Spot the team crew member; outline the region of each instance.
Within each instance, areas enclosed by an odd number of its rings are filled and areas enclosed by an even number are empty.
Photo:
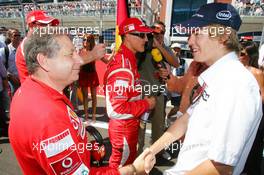
[[[59,25],[59,20],[50,16],[49,16],[42,10],[33,10],[27,14],[26,20],[29,30],[27,34],[27,37],[25,37],[18,47],[16,54],[16,65],[18,72],[20,80],[20,84],[21,82],[22,84],[28,75],[28,71],[26,66],[24,50],[24,44],[28,37],[29,37],[34,33],[34,29],[47,26],[49,25],[51,26],[55,26]]]
[[[35,10],[28,13],[26,19],[27,24],[29,28],[27,35],[20,44],[17,50],[16,55],[16,66],[18,71],[20,82],[21,83],[23,83],[28,75],[28,71],[26,66],[24,48],[24,44],[28,37],[29,37],[34,33],[38,33],[38,29],[40,29],[47,26],[54,26],[52,27],[59,25],[59,20],[50,16],[49,16],[42,10]],[[84,63],[88,63],[94,60],[95,59],[100,59],[104,56],[105,52],[105,48],[104,44],[97,44],[92,51],[88,52],[86,56],[84,54],[83,58],[82,56]],[[48,28],[45,30],[47,31],[50,29]]]
[[[262,102],[258,84],[254,77],[240,62],[238,58],[239,44],[236,31],[238,31],[241,24],[241,20],[235,8],[231,4],[215,3],[212,3],[201,6],[197,13],[193,15],[191,19],[181,24],[181,27],[190,27],[187,29],[197,29],[191,31],[188,43],[193,53],[194,60],[198,62],[202,62],[209,66],[198,78],[199,87],[193,94],[191,98],[191,105],[185,114],[175,121],[159,140],[150,149],[156,153],[185,134],[184,142],[178,157],[177,164],[170,169],[166,170],[165,174],[173,175],[192,174],[228,174],[239,175],[242,171],[247,157],[256,135],[262,114]]]
[[[150,28],[146,27],[143,22],[136,18],[127,18],[119,27],[119,33],[122,38],[122,45],[113,59],[108,65],[105,75],[106,99],[107,113],[110,119],[109,124],[109,136],[112,146],[112,154],[110,158],[109,165],[112,167],[119,167],[133,162],[137,154],[137,147],[139,123],[140,116],[147,111],[155,106],[155,97],[145,97],[143,100],[141,96],[141,91],[137,91],[135,87],[139,85],[139,74],[137,68],[135,53],[144,51],[144,46],[147,39],[146,33],[153,32]]]
[[[90,154],[89,150],[92,146],[87,143],[87,136],[83,124],[74,112],[72,105],[62,92],[65,87],[78,79],[79,75],[80,67],[83,62],[76,52],[72,43],[68,36],[60,34],[47,35],[47,34],[42,36],[36,35],[29,37],[25,43],[25,56],[29,73],[31,76],[28,77],[17,91],[12,101],[10,115],[9,137],[11,145],[24,174],[74,174],[107,175],[116,175],[121,174],[128,175],[144,173],[144,167],[147,171],[154,165],[155,159],[148,149],[137,159],[130,165],[119,169],[105,167],[103,168],[90,168]],[[146,160],[144,165],[144,159]]]

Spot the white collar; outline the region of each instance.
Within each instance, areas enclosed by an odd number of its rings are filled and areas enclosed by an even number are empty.
[[[202,83],[206,83],[207,86],[214,82],[216,79],[217,81],[217,76],[225,71],[223,68],[227,61],[234,60],[238,60],[238,58],[237,54],[233,51],[228,53],[219,59],[212,65],[205,70],[198,78],[198,81],[201,86],[204,84]]]

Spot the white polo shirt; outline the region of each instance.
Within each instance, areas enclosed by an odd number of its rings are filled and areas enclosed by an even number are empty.
[[[253,76],[240,62],[237,56],[234,52],[230,52],[212,65],[198,77],[199,84],[205,88],[201,96],[192,106],[188,127],[184,142],[179,154],[177,164],[173,167],[165,171],[164,174],[169,175],[179,175],[184,174],[188,171],[192,170],[204,161],[208,159],[217,162],[232,166],[234,166],[234,175],[239,175],[243,169],[245,162],[254,140],[260,121],[262,114],[262,103],[258,84]]]

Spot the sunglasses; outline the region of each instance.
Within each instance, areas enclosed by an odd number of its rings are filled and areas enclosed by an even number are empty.
[[[155,26],[154,30],[154,34],[155,33],[164,35],[166,31],[162,30],[162,28],[158,26]]]
[[[160,34],[164,35],[165,33],[165,31],[161,30],[159,34]]]
[[[146,36],[147,38],[146,33],[128,33],[130,34],[138,37],[142,39],[144,39]]]
[[[245,52],[241,52],[240,55],[241,56],[246,56],[246,53]]]

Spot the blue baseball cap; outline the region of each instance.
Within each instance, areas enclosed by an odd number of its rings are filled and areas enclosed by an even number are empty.
[[[177,24],[176,27],[180,25],[180,26],[184,28],[193,27],[203,27],[212,24],[220,24],[224,26],[230,27],[237,31],[239,30],[242,21],[237,11],[231,4],[221,3],[211,3],[201,6],[199,9],[189,20]]]

